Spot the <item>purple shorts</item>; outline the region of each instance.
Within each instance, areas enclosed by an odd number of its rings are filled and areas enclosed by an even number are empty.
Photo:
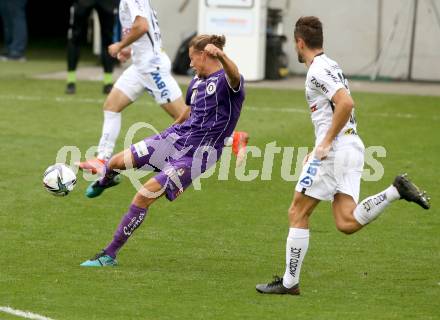
[[[175,145],[173,139],[162,133],[162,134],[151,136],[131,146],[131,152],[135,161],[136,168],[140,169],[149,170],[158,172],[158,174],[154,177],[164,189],[167,200],[173,201],[189,187],[194,179],[201,175],[208,168],[206,159],[197,158],[193,156],[191,150],[189,152],[179,150]]]

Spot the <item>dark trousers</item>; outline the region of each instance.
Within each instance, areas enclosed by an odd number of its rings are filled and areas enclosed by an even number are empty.
[[[27,32],[26,11],[25,12],[27,0],[0,0],[0,16],[3,22],[4,34],[5,41],[3,53],[12,57],[19,57],[24,56],[28,38]]]
[[[68,40],[67,48],[68,58],[68,71],[72,71],[76,70],[79,58],[81,40],[85,33],[88,19],[93,8],[97,11],[99,18],[101,30],[101,58],[104,70],[104,72],[109,73],[113,71],[114,60],[108,53],[107,49],[110,44],[112,44],[113,34],[113,29],[118,17],[118,6],[119,0],[76,0],[70,9],[69,27],[67,36]]]

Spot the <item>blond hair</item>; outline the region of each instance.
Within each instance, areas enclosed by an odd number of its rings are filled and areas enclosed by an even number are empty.
[[[225,45],[226,41],[226,39],[224,35],[218,36],[220,35],[210,35],[202,34],[204,35],[199,35],[194,37],[191,41],[189,45],[189,47],[193,47],[195,49],[199,51],[203,51],[205,47],[209,44],[213,44],[214,45],[221,50],[222,50]]]

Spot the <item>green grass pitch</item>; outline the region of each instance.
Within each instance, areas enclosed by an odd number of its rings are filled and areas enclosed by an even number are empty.
[[[80,177],[73,193],[64,198],[55,198],[42,188],[42,175],[47,166],[55,162],[55,155],[62,146],[75,145],[83,152],[97,142],[101,131],[101,83],[79,82],[77,96],[64,96],[64,81],[32,80],[31,74],[64,69],[64,62],[38,60],[24,64],[4,63],[0,64],[0,264],[0,305],[38,313],[54,319],[386,319],[440,319],[440,216],[438,211],[440,147],[440,99],[436,97],[421,97],[402,95],[352,93],[356,102],[359,131],[366,146],[379,145],[386,147],[387,157],[380,160],[385,169],[384,178],[377,182],[362,182],[361,198],[384,189],[399,172],[407,172],[432,195],[432,208],[428,211],[402,201],[391,205],[379,219],[358,233],[350,236],[339,233],[334,226],[329,202],[320,204],[311,219],[311,242],[301,275],[302,296],[266,296],[255,293],[255,283],[269,281],[274,274],[283,275],[285,242],[288,229],[287,213],[295,183],[283,181],[280,175],[281,156],[277,155],[271,181],[240,182],[235,179],[232,168],[229,181],[218,181],[215,176],[202,182],[202,191],[189,190],[173,203],[162,199],[151,208],[147,219],[119,254],[118,268],[94,269],[79,268],[79,264],[105,246],[136,191],[127,181],[96,199],[85,199],[84,192],[88,183]],[[307,110],[303,91],[256,89],[249,88],[238,128],[251,133],[251,144],[261,148],[275,140],[278,146],[313,146],[313,132],[309,114],[305,112],[287,112],[289,108]],[[123,112],[122,137],[133,122],[146,121],[163,130],[172,120],[146,96]],[[262,169],[262,157],[248,161],[247,169]],[[17,319],[2,313],[0,319]],[[117,151],[123,146],[120,138]]]

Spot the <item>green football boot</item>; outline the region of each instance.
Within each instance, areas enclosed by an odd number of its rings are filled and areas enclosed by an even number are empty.
[[[113,266],[117,266],[117,262],[116,259],[115,259],[110,256],[106,254],[104,250],[103,250],[94,257],[93,258],[82,263],[80,266],[87,267],[100,267]]]
[[[117,185],[121,182],[121,178],[120,175],[116,175],[110,182],[110,183],[102,187],[99,183],[100,180],[96,180],[96,181],[90,184],[86,190],[85,195],[89,198],[93,198],[97,197],[102,194],[102,193],[105,189],[110,188]]]

